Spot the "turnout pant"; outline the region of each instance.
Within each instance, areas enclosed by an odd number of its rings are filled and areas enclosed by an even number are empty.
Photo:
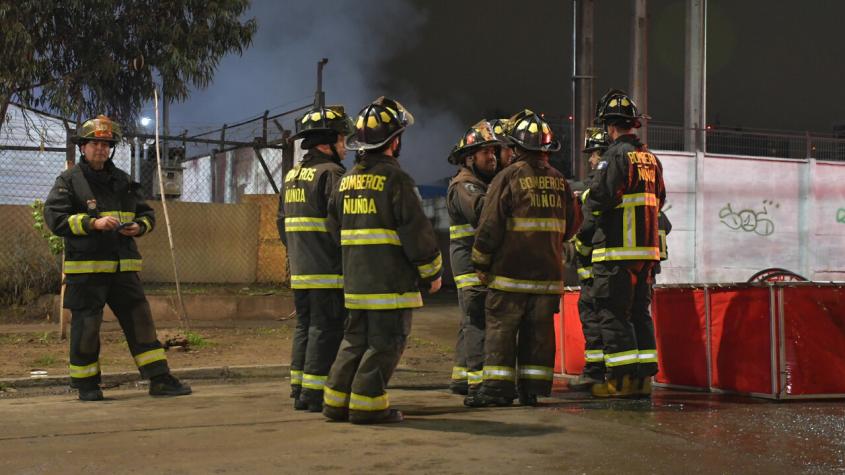
[[[484,361],[485,315],[485,301],[487,294],[487,288],[482,286],[473,286],[459,289],[458,296],[462,316],[456,349],[455,365],[452,372],[452,385],[460,384],[475,387],[481,384]]]
[[[303,400],[322,401],[325,382],[343,336],[343,326],[346,313],[342,289],[295,289],[294,300],[297,316],[297,322],[294,334],[291,362],[291,383],[294,394],[301,392]]]
[[[483,369],[483,382],[480,393],[496,397],[515,398],[517,381],[520,393],[547,396],[551,394],[555,348],[553,315],[559,306],[561,296],[506,292],[489,288],[486,303],[485,359]],[[520,365],[516,369],[517,358]]]
[[[100,329],[103,319],[103,308],[107,303],[121,326],[130,351],[133,356],[142,378],[148,378],[169,373],[164,349],[158,340],[150,309],[137,272],[119,272],[115,273],[68,275],[63,306],[71,311],[70,358],[70,368],[71,386],[77,388],[88,388],[97,387],[101,380],[101,370],[99,361],[100,343]]]
[[[601,335],[601,326],[592,292],[593,278],[580,280],[580,293],[578,303],[579,317],[582,325],[582,329],[585,340],[585,365],[583,371],[584,375],[597,379],[603,379],[606,371],[604,362],[603,343]]]
[[[342,342],[335,361],[330,370],[324,393],[324,414],[331,419],[342,420],[348,418],[354,421],[375,421],[389,414],[390,405],[386,387],[403,353],[411,327],[412,309],[372,310],[352,310],[349,314]]]
[[[598,316],[600,321],[605,363],[609,376],[616,378],[628,375],[635,377],[650,377],[657,373],[657,354],[653,323],[650,312],[652,292],[652,261],[619,261],[594,263],[593,267],[594,281],[593,290]]]

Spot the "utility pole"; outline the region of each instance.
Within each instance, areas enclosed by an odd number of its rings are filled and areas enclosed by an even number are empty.
[[[594,47],[595,30],[594,25],[594,0],[573,0],[573,92],[571,154],[576,179],[583,180],[589,172],[588,162],[581,155],[581,148],[583,144],[587,128],[592,125],[595,102]]]
[[[687,0],[685,46],[684,129],[685,151],[698,152],[705,152],[706,103],[706,17],[707,9],[706,0]]]
[[[647,0],[634,0],[633,22],[631,30],[631,47],[630,92],[632,98],[636,103],[643,114],[648,114],[648,33]],[[643,121],[642,127],[638,134],[641,141],[647,144],[647,122]]]
[[[166,138],[170,136],[169,129],[169,113],[170,109],[168,92],[165,83],[166,82],[162,77],[162,118],[163,134]],[[164,139],[161,143],[161,156],[163,157],[165,164],[169,165],[168,141]]]

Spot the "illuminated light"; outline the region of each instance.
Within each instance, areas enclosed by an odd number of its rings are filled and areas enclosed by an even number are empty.
[[[146,127],[150,125],[152,121],[152,119],[148,117],[141,117],[140,121],[140,125],[144,127]]]
[[[570,121],[573,121],[574,119],[574,117],[571,113],[568,117],[569,122]]]

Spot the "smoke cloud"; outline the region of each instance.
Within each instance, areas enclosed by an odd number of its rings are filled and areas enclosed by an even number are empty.
[[[280,1],[260,0],[254,2],[248,16],[257,18],[259,25],[253,44],[242,56],[227,56],[221,61],[213,83],[207,89],[194,92],[189,100],[171,107],[171,133],[186,129],[191,133],[215,128],[261,114],[268,108],[271,115],[312,102],[316,85],[316,64],[323,57],[330,58],[322,76],[327,104],[343,104],[352,117],[366,104],[381,95],[386,95],[403,103],[416,117],[416,124],[405,133],[400,164],[421,184],[454,174],[454,168],[446,162],[446,155],[465,127],[454,114],[416,95],[408,81],[385,69],[390,60],[415,44],[415,39],[427,20],[426,12],[406,0],[311,0],[307,2],[288,0]],[[287,128],[293,128],[293,117],[286,117],[282,123]],[[353,161],[351,154],[347,158],[347,166]]]

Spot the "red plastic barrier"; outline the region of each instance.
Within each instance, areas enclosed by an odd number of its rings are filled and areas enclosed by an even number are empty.
[[[580,374],[585,364],[584,350],[585,346],[585,341],[584,337],[578,309],[578,301],[580,297],[580,291],[565,292],[562,301],[564,340],[565,356],[563,359],[564,369],[567,374]]]
[[[659,371],[655,381],[662,383],[670,383],[681,386],[702,387],[709,387],[707,359],[705,291],[701,289],[683,288],[674,289],[656,288],[653,296],[652,314],[655,324],[658,355]],[[684,357],[672,357],[666,358],[662,355],[684,355]]]
[[[790,395],[800,396],[826,394],[831,395],[845,395],[845,289],[826,287],[787,287],[782,289],[784,319],[781,354],[783,391]]]

